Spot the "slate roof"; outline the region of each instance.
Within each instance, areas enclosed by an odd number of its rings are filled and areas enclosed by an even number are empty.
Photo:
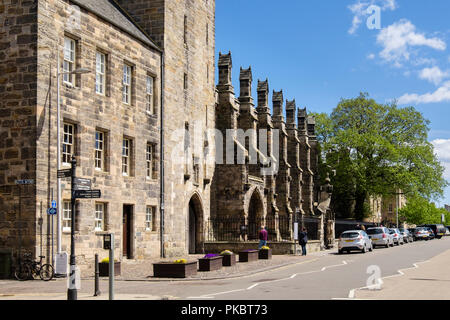
[[[81,8],[82,8],[94,14],[122,30],[130,35],[146,44],[156,50],[162,51],[149,37],[144,31],[139,28],[139,27],[123,9],[113,0],[69,0]]]

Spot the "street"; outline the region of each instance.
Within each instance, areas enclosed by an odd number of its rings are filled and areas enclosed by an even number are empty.
[[[365,254],[357,253],[339,255],[336,251],[312,254],[304,261],[272,270],[258,273],[253,275],[230,279],[179,281],[116,281],[115,288],[116,299],[141,300],[179,299],[184,300],[313,300],[348,299],[353,289],[361,288],[375,283],[369,279],[374,275],[374,270],[378,270],[381,278],[398,274],[399,269],[413,268],[413,264],[429,260],[450,249],[450,237],[439,240],[421,241],[387,249],[379,248]],[[11,280],[1,281],[0,292],[0,300],[29,300],[34,299],[57,300],[65,300],[67,291],[66,280],[59,279],[51,282],[35,281],[20,282]],[[104,279],[100,281],[101,297],[93,297],[94,287],[93,280],[83,280],[79,294],[79,299],[108,299],[108,281]],[[399,294],[398,299],[403,299]]]

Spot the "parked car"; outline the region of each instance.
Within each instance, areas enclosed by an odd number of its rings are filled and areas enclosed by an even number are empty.
[[[432,240],[436,238],[436,236],[433,230],[429,227],[425,227],[425,228],[428,232],[429,234],[429,238],[427,239]]]
[[[393,238],[388,229],[384,227],[374,227],[372,228],[368,228],[367,233],[371,239],[372,240],[372,244],[374,248],[378,246],[384,246],[389,249],[389,246],[394,246]]]
[[[429,240],[429,233],[427,229],[423,227],[416,227],[413,235],[415,240]]]
[[[446,228],[446,232],[445,236],[450,236],[450,230],[447,226]]]
[[[399,228],[399,230],[401,233],[403,237],[405,243],[413,242],[413,238],[411,233],[410,233],[408,229],[403,228]]]
[[[390,231],[393,237],[394,243],[399,246],[400,244],[403,245],[404,243],[404,239],[402,234],[399,229],[395,228],[391,228]]]
[[[365,231],[361,230],[352,230],[350,231],[346,231],[342,233],[339,240],[338,249],[339,254],[342,254],[345,250],[346,252],[355,251],[360,251],[365,254],[368,251],[372,251],[373,249],[372,241],[371,240]]]
[[[445,235],[446,229],[445,231],[445,226],[442,224],[425,224],[427,225],[422,225],[419,227],[426,227],[432,229],[432,230],[434,234],[435,238],[440,239]]]

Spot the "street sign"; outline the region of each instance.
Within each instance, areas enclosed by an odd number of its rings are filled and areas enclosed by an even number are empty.
[[[74,185],[73,189],[76,190],[82,190],[86,191],[91,190],[91,180],[89,179],[78,178],[74,178]]]
[[[35,183],[33,179],[25,179],[23,180],[16,180],[15,183],[17,185],[30,185]]]
[[[56,215],[57,213],[57,209],[55,208],[49,208],[47,211],[48,214],[51,215]]]
[[[101,198],[101,190],[75,190],[74,193],[74,198],[81,199],[86,199]]]
[[[52,208],[57,208],[57,203],[54,199],[51,204],[52,206]]]
[[[67,178],[72,176],[72,169],[65,169],[63,170],[58,170],[57,173],[57,178]]]

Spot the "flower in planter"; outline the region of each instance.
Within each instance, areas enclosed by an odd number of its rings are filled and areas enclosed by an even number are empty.
[[[271,249],[267,246],[264,246],[260,249],[263,250],[269,250]]]
[[[103,263],[109,263],[109,257],[105,258],[100,262]],[[115,259],[114,262],[116,263],[119,261]]]
[[[208,254],[204,256],[203,259],[207,259],[212,258],[220,256],[216,254]]]
[[[221,255],[233,255],[234,253],[232,251],[228,250],[225,250],[221,252]]]
[[[187,260],[185,259],[177,259],[179,260],[175,260],[174,263],[181,264],[186,264],[187,262]]]

